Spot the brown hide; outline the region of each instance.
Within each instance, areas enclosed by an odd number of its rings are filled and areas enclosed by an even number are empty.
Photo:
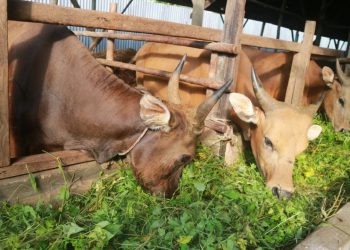
[[[239,61],[238,79],[231,91],[245,95],[250,99],[243,105],[241,101],[238,105],[243,114],[246,107],[252,104],[251,110],[254,110],[251,117],[255,124],[247,122],[232,109],[231,116],[234,122],[240,126],[245,135],[249,136],[254,155],[267,181],[267,185],[273,190],[277,189],[280,195],[288,194],[294,191],[292,176],[295,157],[307,147],[308,139],[315,138],[311,115],[299,108],[284,104],[278,104],[278,108],[273,110],[265,110],[261,108],[253,90],[251,74],[252,60],[256,71],[264,85],[264,89],[276,100],[284,101],[292,59],[292,53],[268,53],[252,48],[243,48]],[[136,59],[137,65],[152,68],[157,68],[168,71],[172,71],[180,57],[186,53],[188,58],[182,73],[195,77],[204,78],[208,77],[209,70],[210,52],[198,49],[164,44],[148,43],[137,52]],[[321,69],[315,62],[311,61],[306,77],[306,84],[303,101],[305,105],[317,100],[323,91],[327,88],[322,78]],[[185,84],[180,86],[180,95],[183,103],[190,109],[194,109],[205,97],[205,90],[201,87]],[[166,99],[166,84],[156,77],[137,73],[137,83],[142,84],[154,94],[162,99]],[[242,97],[232,95],[233,99]],[[318,126],[316,131],[320,132]]]
[[[11,157],[43,152],[41,150],[60,149],[86,150],[100,163],[108,160],[131,147],[137,139],[142,138],[128,154],[131,161],[132,168],[139,182],[152,193],[169,196],[176,190],[183,166],[190,161],[195,152],[196,136],[193,130],[193,126],[179,105],[165,104],[148,93],[144,93],[129,86],[98,63],[84,46],[66,27],[50,25],[9,21],[9,59],[10,113]],[[148,129],[144,137],[139,136]]]
[[[278,100],[283,101],[285,96],[292,60],[293,53],[271,53],[248,47],[243,47],[239,63],[239,76],[235,85],[231,87],[232,92],[243,93],[252,100],[255,105],[257,104],[254,100],[254,94],[251,83],[250,75],[250,71],[252,63],[266,90],[273,97]],[[182,73],[194,77],[203,78],[207,78],[209,73],[210,51],[179,46],[154,43],[146,43],[138,52],[136,56],[136,64],[139,66],[147,67],[170,71],[175,67],[178,61],[186,53],[187,59]],[[322,79],[321,68],[313,61],[311,61],[306,77],[306,81],[303,99],[303,104],[308,104],[319,98],[322,91],[327,89]],[[196,108],[205,98],[205,91],[202,87],[189,84],[183,83],[180,90],[180,94],[183,105],[192,108]],[[136,76],[138,84],[143,85],[152,93],[164,100],[166,99],[166,80],[160,81],[158,77],[148,75],[138,72]]]
[[[115,49],[113,52],[113,59],[114,61],[118,61],[126,63],[128,63],[132,62],[134,55],[135,57],[136,51],[133,49],[129,48],[127,49]],[[118,68],[113,68],[113,73],[119,77],[121,79],[127,84],[131,86],[135,86],[136,84],[135,80],[136,78],[136,72],[131,70],[124,69]],[[92,54],[96,58],[106,58],[106,50],[99,52]]]

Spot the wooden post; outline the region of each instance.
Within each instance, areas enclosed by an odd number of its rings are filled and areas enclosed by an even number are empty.
[[[204,11],[205,0],[192,0],[193,7],[192,16],[192,25],[202,26],[203,21],[203,17]]]
[[[262,25],[260,32],[260,36],[263,36],[264,31],[266,22],[263,22]]]
[[[290,76],[286,93],[285,102],[295,105],[299,105],[302,99],[305,82],[305,74],[308,67],[311,55],[313,44],[313,37],[315,32],[316,22],[314,21],[306,21],[304,32],[304,38],[301,47],[300,52],[294,55]]]
[[[347,43],[348,41],[346,52],[346,57],[349,58],[350,58],[350,28],[348,31],[348,37],[347,41],[348,39]],[[350,64],[346,64],[345,67],[345,73],[348,75],[350,75]]]
[[[0,167],[6,166],[10,164],[9,139],[9,103],[8,80],[8,39],[7,0],[0,0]]]
[[[114,39],[107,39],[106,52],[106,60],[114,60]],[[117,10],[117,4],[115,3],[111,3],[110,6],[110,11],[111,13],[115,13]],[[108,33],[114,33],[114,31],[112,30],[108,30]],[[107,67],[109,70],[113,72],[113,69],[109,67]]]
[[[222,42],[238,45],[242,29],[245,10],[245,0],[227,0],[225,12],[225,18],[223,34],[222,38]],[[211,67],[209,75],[210,77],[214,77],[215,80],[223,83],[229,79],[233,79],[235,85],[237,73],[236,73],[238,64],[235,56],[212,54],[211,63]],[[221,119],[226,120],[228,112],[229,107],[228,96],[224,94],[216,106],[213,109],[211,113],[208,118],[216,120]],[[221,141],[220,144],[219,154],[224,156],[226,151],[227,141]],[[213,91],[207,91],[207,94],[210,95]]]

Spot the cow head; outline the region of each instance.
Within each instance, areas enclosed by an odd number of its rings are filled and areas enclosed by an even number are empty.
[[[185,60],[185,55],[171,76],[168,86],[168,101],[167,105],[160,100],[149,94],[145,94],[140,101],[140,115],[142,120],[149,130],[143,139],[134,147],[129,156],[136,177],[141,184],[149,191],[154,194],[168,197],[173,195],[178,186],[179,179],[182,172],[183,166],[191,160],[195,154],[196,140],[197,135],[200,134],[204,126],[204,121],[209,112],[225,91],[231,85],[231,81],[227,82],[222,88],[218,90],[198,107],[194,121],[190,119],[183,111],[178,91],[179,85],[179,76]]]
[[[229,99],[232,106],[238,117],[243,121],[249,123],[250,139],[252,150],[260,170],[266,179],[267,185],[277,197],[284,196],[289,197],[294,190],[292,176],[295,158],[299,154],[306,149],[309,140],[317,138],[321,131],[321,127],[317,125],[312,125],[312,116],[319,106],[321,102],[302,108],[293,106],[273,99],[263,88],[260,81],[255,73],[254,69],[252,69],[252,81],[255,94],[261,108],[254,107],[249,98],[237,93],[231,93]]]
[[[336,61],[336,72],[339,79],[334,79],[334,74],[329,73],[325,74],[325,66],[322,71],[323,79],[328,83],[327,86],[331,89],[327,93],[324,100],[324,108],[327,115],[330,119],[332,123],[335,130],[341,132],[350,131],[350,77],[345,74],[342,70],[338,58]],[[325,77],[326,74],[329,77]]]

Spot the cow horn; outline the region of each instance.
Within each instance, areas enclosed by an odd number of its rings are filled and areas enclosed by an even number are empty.
[[[260,105],[265,112],[273,110],[279,105],[278,101],[277,101],[273,98],[266,92],[262,86],[261,82],[259,78],[256,74],[254,67],[252,67],[251,74],[252,83],[254,92],[257,99]]]
[[[168,83],[168,99],[170,103],[181,105],[181,101],[179,93],[179,82],[180,74],[185,62],[186,58],[186,53],[182,58],[174,71],[171,76]]]
[[[220,89],[217,90],[209,97],[203,102],[200,105],[197,109],[195,117],[194,132],[197,135],[201,134],[202,131],[204,127],[204,122],[207,116],[211,110],[217,102],[225,92],[231,85],[233,80],[229,79]]]
[[[341,83],[342,84],[344,85],[348,85],[348,83],[350,80],[350,78],[345,74],[341,68],[338,57],[336,60],[336,71]]]
[[[325,96],[325,92],[322,92],[322,94],[318,100],[311,104],[307,106],[305,112],[310,115],[312,116],[316,113],[323,101]]]

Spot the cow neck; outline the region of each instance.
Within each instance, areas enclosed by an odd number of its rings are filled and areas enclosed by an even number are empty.
[[[140,101],[143,93],[136,89],[126,84],[103,66],[97,62],[86,48],[81,43],[76,37],[73,37],[74,42],[70,42],[68,46],[65,44],[65,49],[70,48],[68,52],[72,61],[71,65],[67,65],[67,67],[75,67],[76,64],[84,67],[76,68],[77,72],[81,72],[81,75],[76,79],[75,84],[78,84],[81,92],[77,98],[89,98],[89,102],[96,103],[92,106],[94,110],[90,110],[90,115],[93,114],[95,119],[100,127],[104,128],[105,133],[111,135],[117,134],[117,138],[124,142],[122,148],[116,149],[123,154],[127,154],[146,135],[147,129],[140,116]],[[86,119],[91,121],[91,118]],[[83,103],[87,101],[84,99]],[[111,131],[105,131],[109,129]]]

